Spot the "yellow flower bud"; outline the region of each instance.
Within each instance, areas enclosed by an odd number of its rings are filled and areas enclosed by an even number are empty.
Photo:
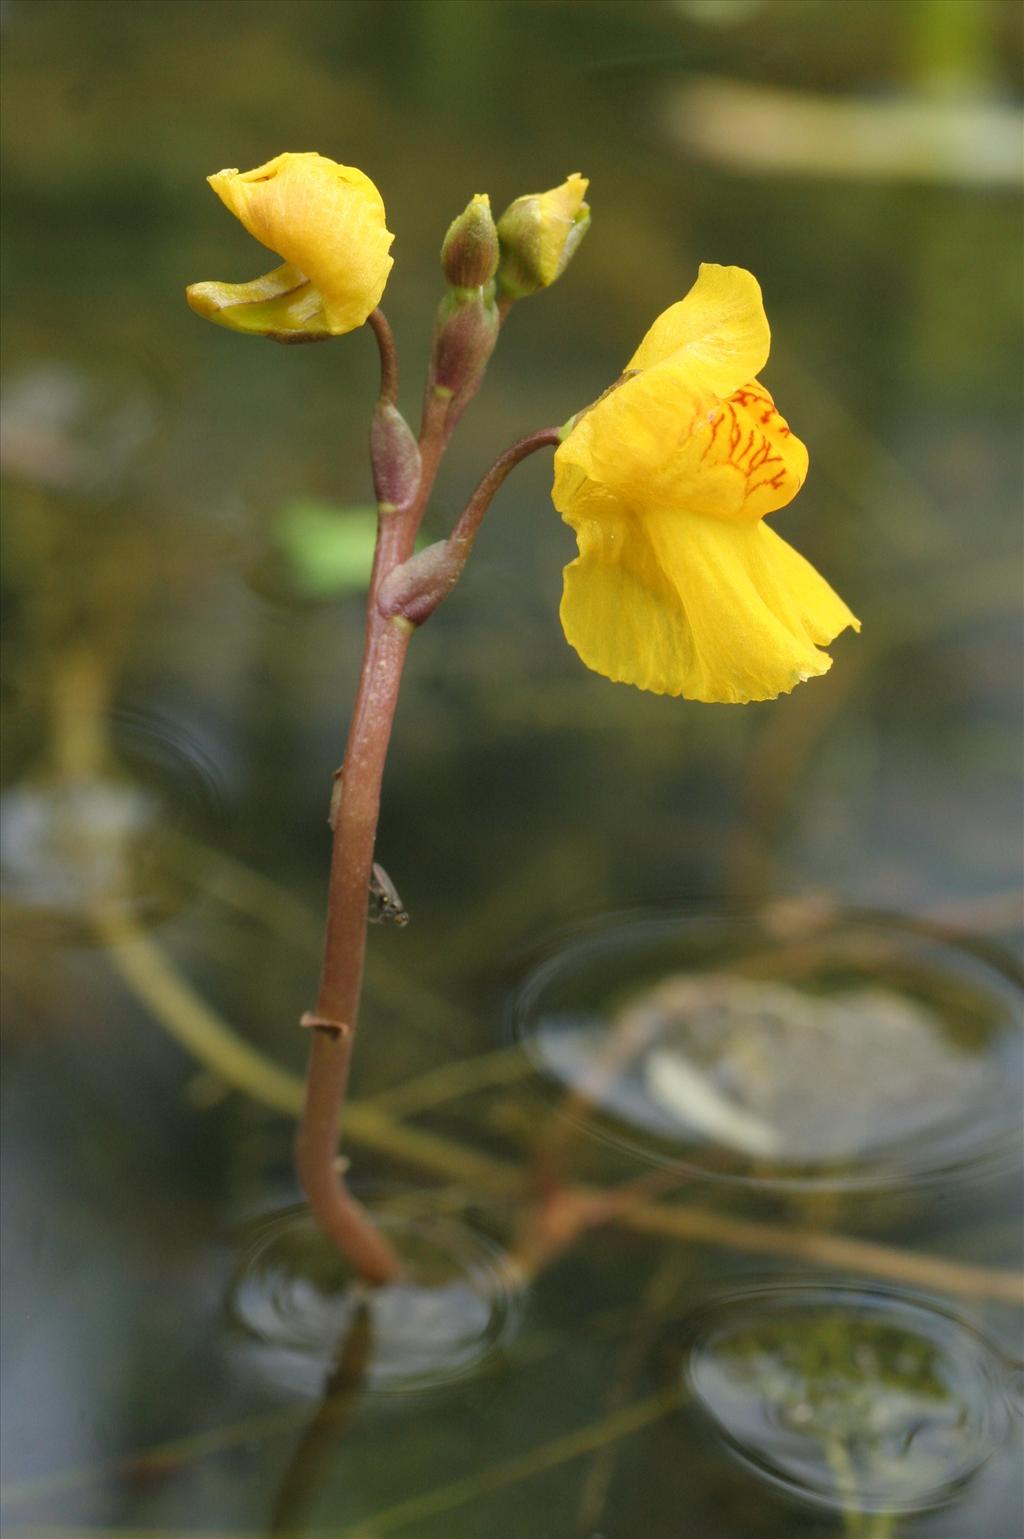
[[[559,186],[544,193],[520,197],[513,202],[499,219],[497,227],[502,253],[498,274],[499,288],[511,298],[522,298],[550,285],[561,275],[589,227],[590,209],[584,199],[589,180],[574,172]]]
[[[361,326],[380,301],[393,262],[388,250],[394,238],[386,228],[384,204],[374,183],[360,171],[314,153],[286,153],[251,171],[224,170],[208,178],[211,187],[256,239],[285,259],[284,266],[249,284],[196,283],[187,290],[188,301],[197,312],[233,329],[277,336],[280,340],[312,340],[320,336],[342,334]]]

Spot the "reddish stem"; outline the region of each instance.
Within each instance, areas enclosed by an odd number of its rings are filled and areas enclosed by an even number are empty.
[[[337,1148],[357,1026],[365,955],[369,885],[380,805],[381,784],[412,625],[403,615],[383,613],[378,601],[382,583],[410,557],[451,427],[448,394],[428,389],[419,439],[420,475],[414,491],[405,505],[381,504],[376,550],[367,603],[363,662],[343,763],[337,774],[331,814],[333,837],[322,970],[315,1008],[302,1019],[312,1032],[304,1108],[296,1143],[296,1168],[316,1222],[367,1281],[380,1285],[396,1278],[402,1269],[399,1256],[349,1191],[338,1166]],[[460,572],[488,503],[513,466],[530,451],[558,439],[553,428],[520,441],[504,454],[483,479],[452,534]],[[397,359],[389,326],[379,310],[369,317],[381,352],[381,401],[394,405],[398,385]]]
[[[503,453],[482,479],[456,523],[448,540],[429,546],[408,564],[395,571],[392,578],[378,589],[378,604],[383,615],[404,618],[417,627],[426,621],[446,598],[461,576],[483,518],[495,494],[513,468],[525,458],[539,449],[558,444],[559,429],[551,427],[539,430],[519,440]]]
[[[399,369],[397,352],[392,331],[383,311],[378,307],[368,316],[368,321],[374,332],[378,347],[381,368],[380,401],[393,405],[397,400],[399,377]]]
[[[395,1279],[402,1269],[397,1254],[349,1191],[337,1164],[338,1138],[357,1026],[365,953],[369,883],[380,804],[380,789],[411,627],[404,619],[381,615],[376,599],[381,584],[392,570],[410,557],[448,436],[445,425],[449,399],[430,391],[425,402],[420,434],[421,469],[415,492],[407,505],[380,512],[376,550],[367,603],[362,665],[343,763],[336,776],[331,815],[333,838],[321,976],[315,1009],[302,1018],[311,1031],[305,1102],[296,1141],[296,1168],[315,1220],[366,1280],[378,1284]],[[392,405],[398,396],[398,363],[392,333],[382,311],[376,309],[369,319],[381,354],[381,400]]]
[[[447,542],[449,552],[459,575],[471,550],[484,515],[498,490],[512,470],[524,459],[541,448],[558,445],[560,436],[559,427],[549,427],[524,436],[503,452],[483,477],[459,517]]]
[[[358,1018],[366,938],[368,891],[379,810],[381,782],[410,632],[408,624],[382,618],[374,600],[378,581],[411,550],[407,521],[391,514],[382,521],[368,606],[363,663],[336,802],[322,972],[314,1016],[304,1111],[295,1148],[298,1173],[316,1221],[369,1282],[384,1283],[400,1272],[399,1258],[350,1193],[336,1168],[338,1136]]]

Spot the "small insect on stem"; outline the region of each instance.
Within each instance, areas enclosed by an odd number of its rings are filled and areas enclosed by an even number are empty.
[[[370,923],[391,923],[401,928],[409,923],[409,915],[394,884],[380,863],[373,863],[369,887],[369,905],[368,918]]]

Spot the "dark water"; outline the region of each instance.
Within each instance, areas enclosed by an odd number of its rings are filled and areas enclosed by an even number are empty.
[[[349,1539],[797,1539],[1010,1539],[1020,1531],[1019,852],[1019,9],[1014,5],[745,0],[694,3],[114,3],[8,0],[1,12],[6,55],[5,648],[4,1533],[20,1537],[328,1534]],[[184,307],[185,282],[253,276],[260,256],[203,185],[209,171],[258,163],[283,149],[319,149],[374,176],[398,237],[387,299],[415,409],[446,224],[477,190],[503,203],[579,169],[590,177],[594,227],[559,287],[519,308],[441,473],[430,522],[436,534],[504,444],[591,401],[703,260],[748,265],[762,280],[775,341],[765,380],[812,452],[809,485],[776,522],[862,616],[864,636],[836,642],[834,671],[779,702],[733,709],[655,699],[587,674],[560,636],[560,569],[575,547],[548,503],[547,466],[527,463],[498,497],[460,592],[415,639],[388,771],[379,852],[413,917],[407,930],[374,930],[347,1141],[352,1181],[408,1259],[408,1281],[377,1298],[362,1295],[297,1207],[289,1154],[305,1046],[294,1023],[315,992],[327,846],[324,811],[358,667],[373,347],[361,334],[323,348],[275,349],[207,327]]]

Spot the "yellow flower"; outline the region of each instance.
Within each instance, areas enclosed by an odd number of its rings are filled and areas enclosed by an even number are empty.
[[[394,237],[386,230],[384,202],[373,182],[361,172],[314,153],[286,153],[251,171],[225,170],[207,178],[212,188],[253,237],[286,260],[283,266],[249,284],[199,283],[186,290],[190,305],[200,313],[234,329],[276,335],[288,340],[346,333],[362,325],[380,301],[393,261],[388,251]]]
[[[660,315],[629,362],[621,381],[578,419],[556,453],[553,501],[578,538],[579,556],[565,570],[561,618],[566,637],[586,665],[610,678],[658,693],[703,701],[743,702],[773,698],[832,666],[822,647],[858,620],[811,565],[762,521],[793,499],[805,479],[809,457],[756,377],[769,357],[770,333],[757,280],[745,269],[703,264],[690,294]]]

